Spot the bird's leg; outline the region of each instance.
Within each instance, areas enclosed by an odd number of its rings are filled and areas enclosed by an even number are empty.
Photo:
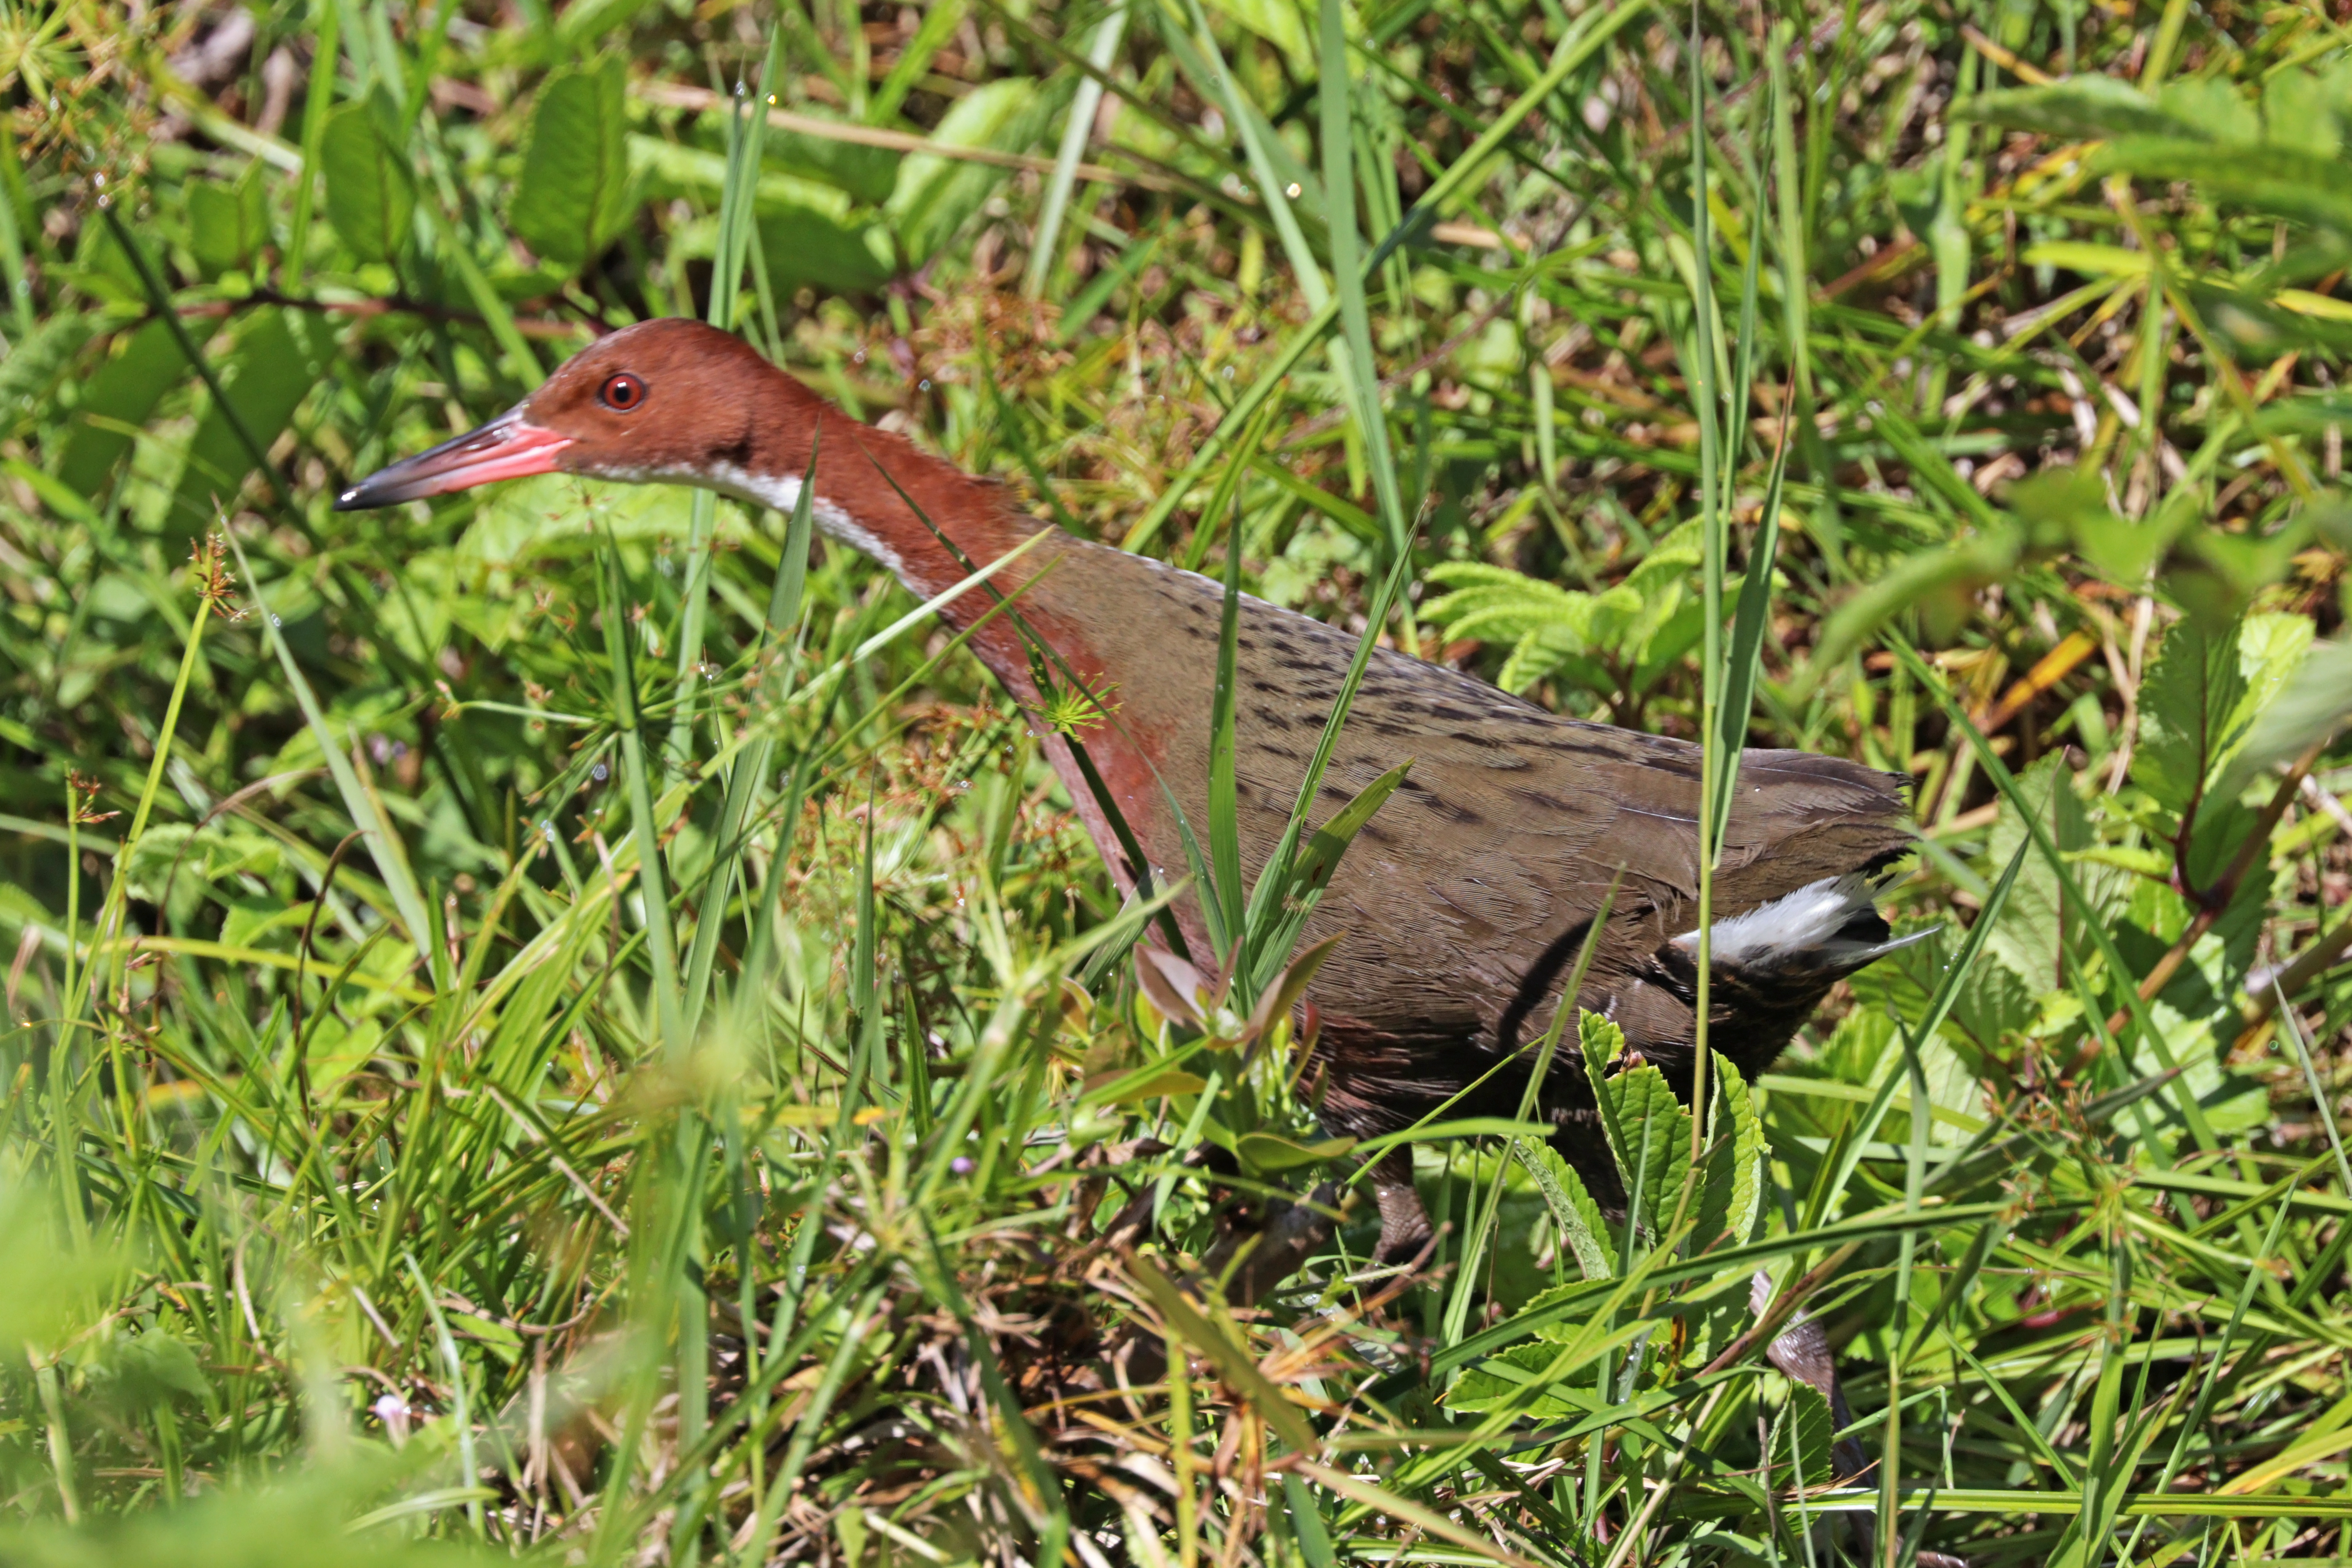
[[[1385,1267],[1412,1263],[1427,1249],[1434,1236],[1431,1221],[1412,1180],[1412,1154],[1409,1145],[1393,1148],[1371,1167],[1371,1184],[1381,1223],[1375,1260]]]
[[[1853,1420],[1821,1322],[1800,1311],[1766,1350],[1767,1360],[1786,1377],[1813,1388],[1828,1402],[1834,1430],[1843,1430]],[[1832,1454],[1832,1473],[1839,1483],[1851,1484],[1869,1470],[1870,1461],[1859,1440],[1849,1436],[1834,1444]],[[1843,1515],[1853,1533],[1857,1560],[1868,1563],[1874,1558],[1874,1524],[1869,1513],[1855,1511]],[[1751,1310],[1760,1315],[1769,1306],[1774,1293],[1769,1275],[1759,1270],[1751,1284]],[[1923,1568],[1968,1568],[1964,1559],[1923,1550],[1916,1557]]]
[[[1801,1310],[1766,1348],[1767,1360],[1785,1376],[1811,1387],[1829,1404],[1834,1429],[1843,1429],[1853,1419],[1824,1331],[1820,1322]],[[1857,1440],[1849,1437],[1836,1445],[1832,1455],[1834,1473],[1841,1481],[1852,1481],[1868,1468],[1867,1457]],[[1751,1282],[1751,1310],[1760,1315],[1770,1304],[1774,1289],[1769,1274],[1759,1269]]]

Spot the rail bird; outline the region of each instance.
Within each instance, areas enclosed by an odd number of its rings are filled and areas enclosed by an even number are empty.
[[[1457,1115],[1516,1113],[1531,1053],[1588,939],[1594,955],[1577,1001],[1614,1019],[1633,1049],[1689,1095],[1695,1031],[1701,749],[1693,743],[1555,715],[1460,672],[1384,649],[1373,654],[1318,795],[1324,816],[1400,761],[1412,762],[1405,783],[1360,832],[1308,924],[1306,939],[1345,933],[1306,994],[1322,1020],[1309,1072],[1321,1082],[1320,1117],[1334,1132],[1366,1137],[1402,1130],[1454,1097]],[[814,521],[831,539],[875,558],[925,599],[1027,544],[994,582],[1019,612],[989,620],[971,647],[1021,705],[1043,706],[1029,636],[1117,712],[1082,742],[1147,864],[1135,866],[1063,736],[1040,722],[1045,751],[1122,889],[1185,866],[1176,809],[1203,825],[1223,588],[1205,577],[1056,530],[1015,510],[1001,489],[838,410],[732,335],[680,319],[618,330],[579,353],[507,415],[374,474],[340,495],[339,510],[379,507],[544,472],[700,487],[786,511],[811,484]],[[1872,896],[1911,845],[1901,779],[1845,760],[1785,750],[1745,751],[1713,891],[1709,1043],[1751,1079],[1772,1062],[1832,984],[1895,946]],[[1241,867],[1253,882],[1277,843],[1356,641],[1319,621],[1244,595],[1238,611],[1235,725]],[[1624,1202],[1580,1065],[1563,1057],[1542,1088],[1557,1145],[1605,1209]],[[1372,1173],[1385,1259],[1412,1257],[1430,1233],[1402,1150]],[[1192,954],[1214,963],[1197,904],[1179,902],[1178,920]],[[940,612],[961,628],[986,615],[992,596],[967,593]]]

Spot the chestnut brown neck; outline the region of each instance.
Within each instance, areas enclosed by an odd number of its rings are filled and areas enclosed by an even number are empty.
[[[735,337],[691,321],[646,322],[614,334],[558,374],[525,406],[525,417],[587,432],[565,465],[585,474],[698,484],[790,514],[814,471],[813,519],[828,537],[876,558],[923,599],[940,595],[1030,540],[1045,526],[1013,510],[995,483],[971,477],[897,434],[854,420]],[[1058,551],[1050,540],[943,609],[946,620],[961,629],[988,613],[1001,594],[1014,598],[1023,618],[1051,640],[1051,615],[1039,595],[1024,592]],[[1027,652],[1009,618],[1000,616],[975,637],[975,652],[1018,692],[1030,696]],[[623,365],[648,389],[643,408],[622,422],[582,418],[597,374]]]

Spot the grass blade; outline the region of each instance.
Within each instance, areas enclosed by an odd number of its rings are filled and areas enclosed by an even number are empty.
[[[1022,291],[1032,299],[1043,296],[1054,266],[1066,206],[1098,113],[1104,89],[1095,76],[1082,76],[1076,88],[1053,170],[1042,201]],[[1097,24],[1087,58],[1097,72],[1108,72],[1122,40],[1133,0],[1115,0],[1111,13]]]
[[[281,634],[279,618],[263,596],[241,544],[233,532],[228,536],[268,643],[306,722],[313,733],[353,826],[361,832],[400,921],[408,934],[426,974],[443,977],[446,957],[434,938],[435,924],[410,868],[403,843],[383,818],[352,765],[342,741],[338,739]]]
[[[715,854],[698,901],[698,918],[685,974],[681,1024],[689,1038],[697,1030],[707,1002],[723,915],[748,847],[742,833],[752,805],[769,773],[775,741],[772,732],[762,735],[730,769],[714,839]],[[800,616],[813,521],[816,453],[814,445],[809,468],[789,521],[783,551],[764,617],[751,651],[753,660],[773,641],[788,637]],[[790,701],[791,689],[787,683],[780,700]],[[787,662],[784,678],[789,684],[791,667]]]
[[[616,727],[621,741],[623,779],[638,860],[643,924],[652,971],[651,987],[660,1049],[676,1060],[690,1048],[682,1016],[677,954],[662,839],[662,821],[656,812],[650,764],[643,734],[632,646],[634,623],[627,612],[627,585],[617,544],[607,533],[599,541],[601,605]]]
[[[1392,556],[1408,552],[1410,532],[1384,417],[1364,286],[1365,272],[1359,261],[1350,77],[1340,0],[1320,0],[1321,64],[1319,83],[1324,163],[1324,195],[1329,224],[1328,237],[1348,353],[1335,367],[1348,386],[1349,409],[1364,444]]]

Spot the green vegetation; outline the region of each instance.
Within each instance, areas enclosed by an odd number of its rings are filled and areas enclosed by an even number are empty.
[[[2341,1556],[2352,1536],[2352,1173],[2336,1124],[2352,1049],[2352,742],[2341,427],[2352,419],[2352,42],[2319,6],[1955,0],[1657,9],[1632,0],[1026,0],[180,4],[20,0],[0,19],[0,933],[11,945],[0,1068],[0,1561],[966,1563],[1323,1568],[1341,1560],[1591,1568],[1689,1563],[2246,1563]],[[331,514],[341,483],[509,405],[600,324],[670,313],[730,325],[864,418],[887,418],[1051,516],[1585,714],[1692,737],[1739,740],[1846,753],[1915,775],[1922,852],[1888,908],[1931,939],[1863,973],[1757,1086],[1716,1074],[1698,1129],[1653,1068],[1617,1062],[1605,1109],[1634,1213],[1612,1226],[1550,1151],[1503,1123],[1425,1128],[1416,1159],[1442,1238],[1418,1276],[1368,1272],[1369,1204],[1283,1292],[1241,1311],[1196,1282],[1218,1241],[1367,1152],[1320,1136],[1293,1082],[1296,896],[1344,835],[1301,836],[1299,880],[1244,889],[1213,802],[1195,884],[1250,962],[1228,997],[1129,958],[1149,910],[1124,910],[1028,730],[959,645],[872,563],[710,496],[539,479],[385,514]],[[1760,1267],[1840,1344],[1869,1475],[1832,1487],[1829,1409],[1766,1365],[1748,1293]],[[1562,1014],[1544,1045],[1609,1068],[1614,1030]]]

